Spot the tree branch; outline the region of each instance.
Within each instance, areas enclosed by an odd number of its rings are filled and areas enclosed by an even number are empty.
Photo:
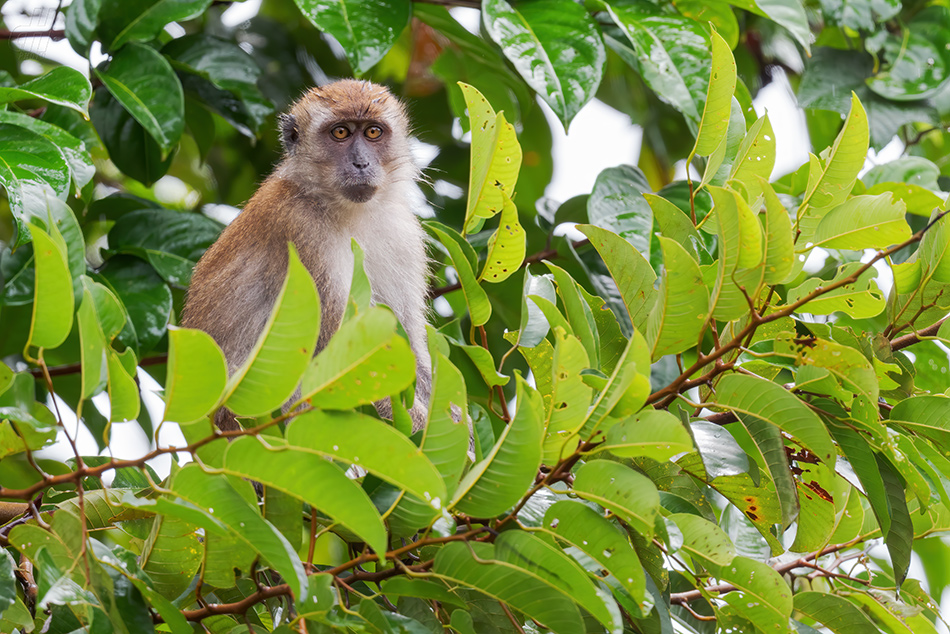
[[[822,556],[849,548],[868,538],[875,533],[870,533],[841,544],[831,545],[790,562],[771,567],[782,576],[796,568],[804,567],[817,569],[812,562]],[[738,590],[735,585],[724,583],[680,593],[674,593],[670,595],[670,605],[684,605],[690,602],[703,598],[705,594],[715,594],[719,595]]]
[[[906,241],[876,253],[868,262],[855,269],[853,273],[839,280],[817,288],[795,302],[779,308],[768,315],[760,316],[754,313],[750,315],[749,323],[730,341],[706,355],[699,353],[696,362],[682,373],[667,386],[650,395],[646,404],[652,404],[680,393],[685,389],[690,377],[708,364],[741,347],[743,341],[761,325],[789,316],[813,300],[841,287],[854,283],[861,275],[872,267],[876,262],[889,256],[912,244],[919,242],[930,228],[950,212],[946,211],[940,213],[923,228]],[[703,381],[708,381],[729,368],[724,365],[715,367],[702,377]]]
[[[945,316],[944,318],[929,326],[918,331],[901,336],[891,340],[891,347],[893,351],[898,351],[920,342],[928,338],[936,336],[940,326],[948,319]]]

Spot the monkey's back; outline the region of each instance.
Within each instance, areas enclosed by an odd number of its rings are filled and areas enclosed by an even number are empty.
[[[266,203],[270,200],[291,200],[296,193],[293,184],[270,177],[260,188],[237,217],[227,226],[218,239],[206,252],[195,267],[182,315],[182,326],[200,329],[210,334],[224,351],[230,371],[239,366],[250,352],[265,324],[282,285],[287,270],[288,236],[280,221],[281,211]]]

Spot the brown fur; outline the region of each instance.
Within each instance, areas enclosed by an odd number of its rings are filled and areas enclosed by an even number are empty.
[[[351,238],[355,238],[365,252],[365,267],[373,289],[373,302],[389,304],[404,327],[417,358],[417,388],[413,416],[416,429],[424,424],[430,381],[430,369],[425,334],[426,259],[423,233],[412,207],[418,172],[412,161],[408,144],[408,121],[403,106],[385,88],[367,82],[344,80],[308,92],[282,121],[286,155],[238,215],[196,265],[181,324],[208,332],[223,349],[231,373],[244,362],[265,325],[287,271],[288,242],[294,243],[320,294],[322,319],[317,351],[322,350],[342,319],[352,277]],[[332,141],[329,131],[342,123],[354,129],[351,144]],[[368,200],[355,202],[346,188],[354,183],[373,189]],[[385,133],[372,144],[358,136],[370,125],[380,125]],[[236,428],[233,416],[223,411],[215,420],[223,428]],[[366,169],[356,169],[354,156],[371,164]],[[388,402],[377,404],[382,414],[388,413]]]

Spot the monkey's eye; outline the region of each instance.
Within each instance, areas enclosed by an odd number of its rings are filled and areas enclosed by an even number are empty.
[[[350,131],[346,126],[340,125],[335,127],[331,130],[331,134],[335,139],[340,140],[345,139],[350,136]]]
[[[372,140],[378,139],[383,133],[381,127],[373,125],[367,128],[364,133],[366,137]]]

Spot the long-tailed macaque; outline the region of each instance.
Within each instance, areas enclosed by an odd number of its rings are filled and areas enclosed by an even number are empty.
[[[224,351],[230,374],[245,361],[262,331],[287,272],[289,242],[293,243],[316,284],[321,302],[322,321],[316,352],[323,349],[342,321],[353,273],[352,237],[365,251],[365,269],[371,284],[373,302],[390,305],[406,332],[417,361],[417,388],[412,412],[414,431],[424,426],[431,381],[430,361],[426,340],[427,261],[424,234],[412,205],[419,197],[415,183],[420,173],[410,154],[408,120],[404,106],[384,87],[364,81],[344,80],[310,90],[279,120],[284,156],[276,168],[196,265],[181,323],[208,332]],[[222,409],[215,418],[222,430],[238,428],[233,414]],[[389,416],[389,401],[376,403],[381,415]]]

